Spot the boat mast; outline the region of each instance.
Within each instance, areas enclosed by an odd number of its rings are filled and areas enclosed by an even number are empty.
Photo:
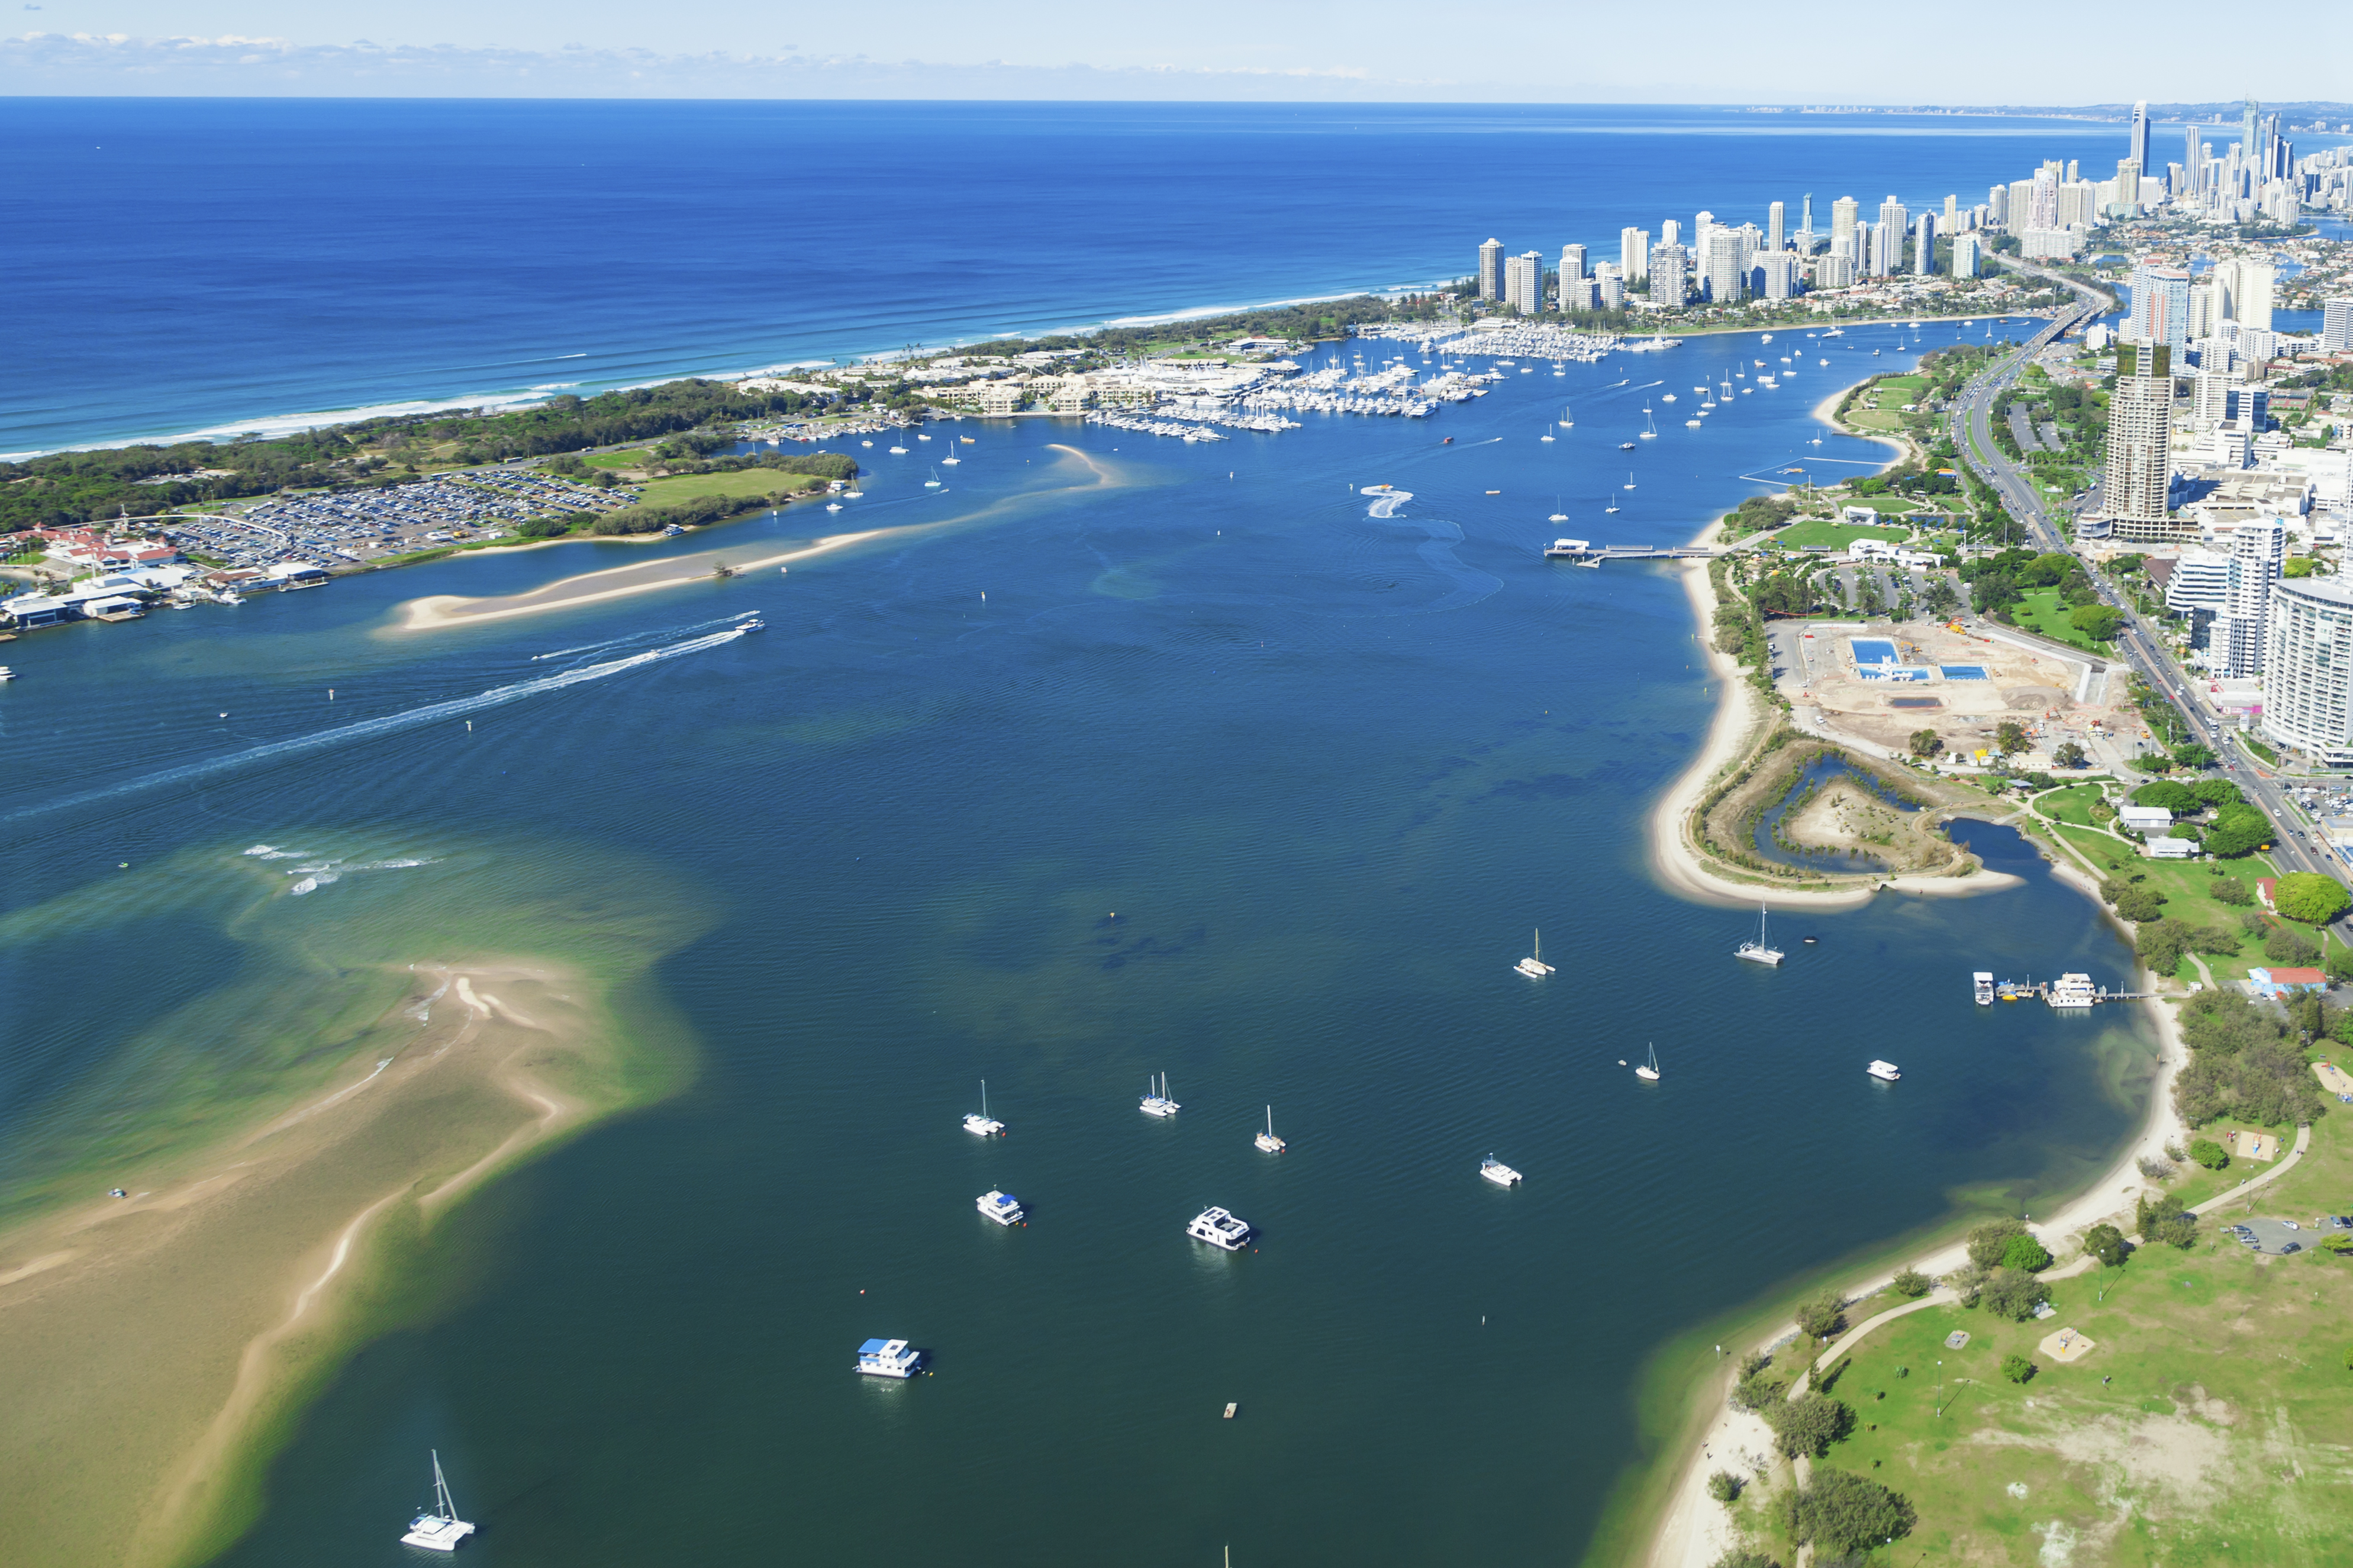
[[[438,1449],[431,1451],[436,1489],[436,1506],[440,1516],[445,1519],[456,1519],[456,1510],[438,1459]]]

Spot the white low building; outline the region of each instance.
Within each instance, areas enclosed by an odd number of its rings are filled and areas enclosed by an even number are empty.
[[[2122,826],[2134,831],[2163,833],[2169,828],[2173,820],[2173,814],[2168,808],[2129,804],[2119,807],[2118,817]]]
[[[2189,859],[2196,857],[2199,852],[2199,845],[2192,839],[2168,837],[2150,838],[2145,846],[2147,858],[2161,859]]]

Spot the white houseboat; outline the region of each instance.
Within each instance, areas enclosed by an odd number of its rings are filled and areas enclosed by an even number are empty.
[[[1026,1218],[1025,1210],[1015,1196],[1007,1193],[993,1190],[981,1195],[976,1201],[978,1212],[1001,1226],[1010,1226]]]
[[[1248,1223],[1221,1207],[1212,1206],[1196,1216],[1187,1226],[1187,1235],[1229,1251],[1240,1250],[1250,1237],[1252,1229]]]
[[[1482,1177],[1501,1186],[1511,1187],[1522,1182],[1522,1173],[1495,1159],[1491,1153],[1482,1162],[1479,1171]]]
[[[860,1348],[855,1370],[862,1374],[904,1380],[912,1377],[919,1368],[923,1353],[913,1348],[906,1341],[872,1339],[864,1342]]]
[[[2087,1009],[2094,1005],[2097,996],[2090,977],[2086,973],[2065,973],[2049,989],[2046,994],[2047,1005],[2055,1009]]]

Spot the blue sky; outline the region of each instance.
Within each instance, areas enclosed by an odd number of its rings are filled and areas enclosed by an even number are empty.
[[[12,24],[0,37],[0,92],[59,92],[1359,100],[1380,100],[2069,104],[2121,99],[2318,98],[2347,90],[2332,79],[2332,50],[2295,45],[2297,13],[2284,13],[2261,40],[2229,52],[2238,79],[2215,79],[2205,50],[2137,51],[2120,47],[2116,9],[2046,0],[1983,0],[1972,6],[1778,6],[1716,0],[1610,6],[1514,0],[1461,9],[1393,0],[1025,0],[1014,5],[908,0],[868,6],[721,0],[621,5],[613,0],[420,0],[395,8],[341,0],[0,0]],[[2143,0],[2130,13],[2137,37],[2189,38],[2211,30],[2211,6],[2182,0]]]

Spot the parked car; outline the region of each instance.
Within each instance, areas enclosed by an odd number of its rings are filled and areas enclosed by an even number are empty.
[[[2281,1249],[2281,1255],[2288,1255],[2300,1252],[2302,1247],[2300,1243],[2292,1241],[2285,1244]]]

